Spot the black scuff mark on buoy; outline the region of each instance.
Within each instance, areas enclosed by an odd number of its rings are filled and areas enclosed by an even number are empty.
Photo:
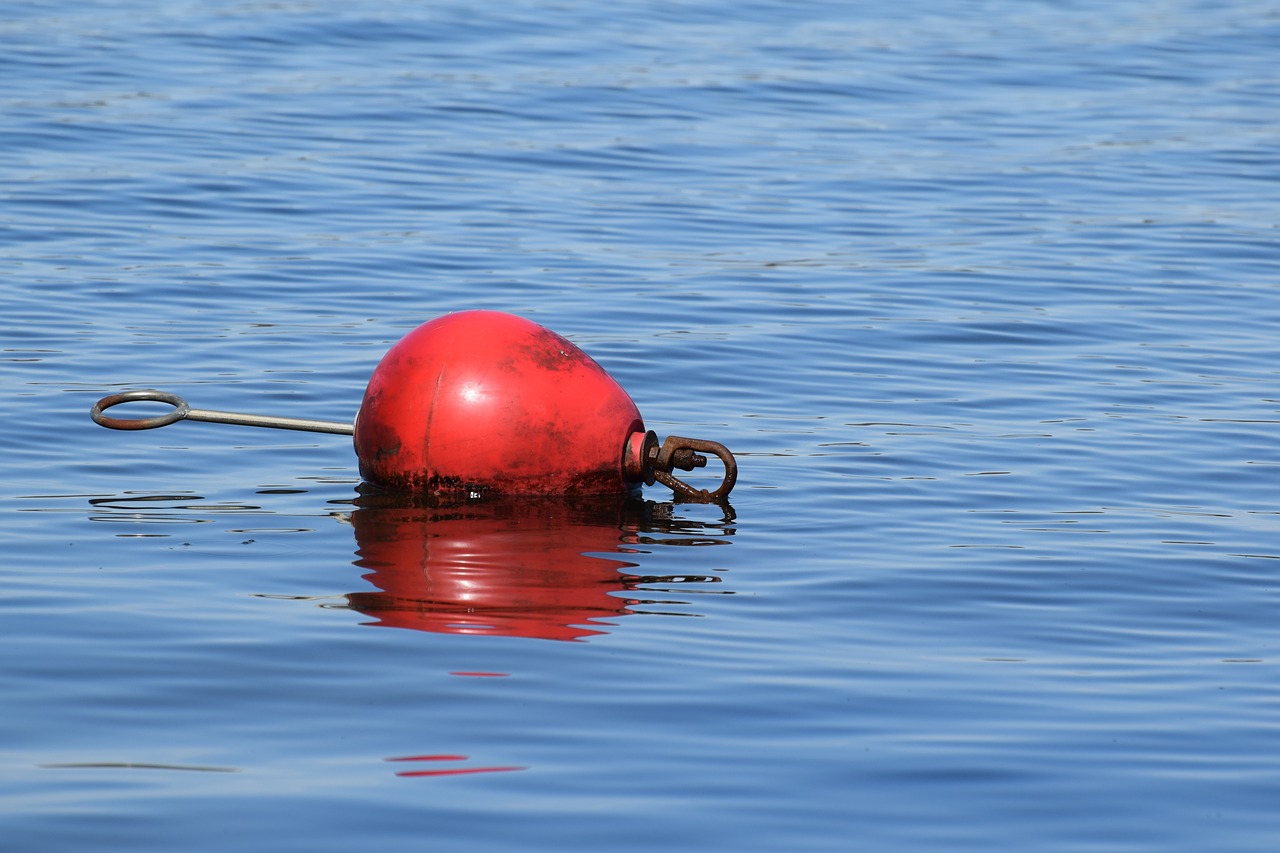
[[[564,337],[548,329],[541,329],[525,348],[525,352],[537,365],[545,370],[554,371],[570,370],[576,367],[603,370],[587,353]]]

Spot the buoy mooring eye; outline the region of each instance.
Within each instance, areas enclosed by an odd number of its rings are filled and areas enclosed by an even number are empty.
[[[104,427],[129,430],[149,429],[188,420],[352,435],[362,478],[383,490],[462,498],[510,495],[579,495],[623,493],[642,484],[663,483],[683,501],[722,502],[736,484],[737,468],[733,455],[718,442],[671,436],[661,443],[645,426],[632,398],[590,356],[562,336],[523,318],[495,311],[466,311],[438,318],[414,329],[388,351],[372,373],[354,424],[193,409],[178,395],[154,390],[129,391],[106,396],[91,408],[91,418]],[[671,472],[705,467],[713,454],[724,466],[723,478],[715,490],[697,489]],[[124,402],[163,402],[175,408],[157,417],[130,419],[105,416],[105,410]]]
[[[716,502],[726,499],[736,483],[737,475],[736,460],[728,449],[718,442],[671,435],[660,446],[656,435],[652,430],[642,433],[633,433],[628,439],[624,456],[624,475],[631,481],[652,485],[656,480],[671,489],[678,497],[697,502]],[[720,485],[714,490],[698,489],[671,474],[673,469],[689,470],[706,467],[708,459],[696,451],[717,455],[725,468]]]

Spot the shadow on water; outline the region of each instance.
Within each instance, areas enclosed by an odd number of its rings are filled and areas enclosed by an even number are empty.
[[[636,571],[641,564],[624,556],[637,556],[656,546],[703,546],[728,544],[735,531],[733,509],[725,504],[719,520],[702,521],[681,517],[677,506],[628,496],[567,499],[529,499],[446,506],[418,506],[382,496],[361,496],[350,516],[357,545],[357,566],[370,570],[364,577],[377,589],[347,594],[345,606],[374,618],[367,624],[453,634],[490,635],[572,641],[606,633],[614,619],[636,612],[636,608],[674,603],[652,598],[679,585],[720,584],[718,575],[647,575]]]

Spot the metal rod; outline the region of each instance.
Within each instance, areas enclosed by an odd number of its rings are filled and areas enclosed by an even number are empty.
[[[152,389],[118,393],[99,400],[91,409],[91,417],[97,423],[108,428],[124,430],[150,429],[168,425],[184,419],[198,421],[267,428],[349,435],[354,434],[354,426],[348,423],[193,409],[179,395]],[[103,414],[106,409],[126,402],[160,402],[174,406],[174,410],[152,418],[131,419],[112,417]]]
[[[353,424],[317,420],[193,409],[188,409],[184,419],[188,420],[256,427],[350,435],[354,433]]]

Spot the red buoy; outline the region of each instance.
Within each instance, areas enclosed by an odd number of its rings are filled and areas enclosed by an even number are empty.
[[[642,484],[664,483],[683,501],[724,501],[736,482],[737,464],[729,450],[717,442],[670,436],[660,446],[655,433],[646,430],[633,400],[592,358],[562,336],[521,317],[478,309],[445,316],[421,325],[390,348],[371,376],[355,424],[196,409],[175,394],[154,390],[127,391],[102,398],[90,410],[91,418],[105,427],[124,430],[150,429],[186,420],[353,435],[360,473],[366,481],[384,490],[449,499],[487,498],[508,495],[599,495],[624,493]],[[724,465],[724,476],[716,490],[700,489],[673,476],[672,469],[692,470],[708,463],[703,453],[716,455]],[[105,415],[107,409],[125,402],[163,402],[175,408],[160,416],[130,419]]]
[[[500,312],[476,310],[447,315],[421,325],[392,346],[373,372],[355,422],[354,441],[362,478],[390,490],[440,495],[490,496],[508,494],[541,495],[608,494],[626,491],[631,485],[623,474],[624,443],[644,427],[639,411],[625,391],[586,353],[563,337],[526,319]]]

